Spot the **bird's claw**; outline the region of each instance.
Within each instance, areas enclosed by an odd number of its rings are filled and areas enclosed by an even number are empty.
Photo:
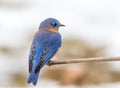
[[[52,65],[50,64],[54,61],[51,60],[45,65],[50,66]]]

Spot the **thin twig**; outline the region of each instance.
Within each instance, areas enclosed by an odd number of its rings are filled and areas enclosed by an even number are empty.
[[[51,66],[54,65],[65,64],[78,63],[92,62],[101,62],[114,61],[120,61],[120,57],[97,57],[93,58],[84,58],[72,59],[58,60],[54,60],[50,61],[47,65]]]

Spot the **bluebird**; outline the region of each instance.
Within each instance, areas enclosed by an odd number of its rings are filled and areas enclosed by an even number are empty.
[[[28,60],[29,66],[29,74],[27,82],[30,83],[32,82],[34,86],[35,85],[36,85],[38,80],[39,74],[42,67],[50,61],[53,56],[54,56],[61,46],[61,36],[59,32],[59,27],[64,26],[66,26],[62,24],[56,19],[52,18],[48,18],[46,19],[42,22],[41,23],[39,27],[39,29],[35,35],[33,40],[32,43],[29,56],[29,62]]]

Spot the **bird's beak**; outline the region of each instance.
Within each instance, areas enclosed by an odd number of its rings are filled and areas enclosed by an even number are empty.
[[[60,24],[59,23],[59,27],[64,27],[66,25]]]

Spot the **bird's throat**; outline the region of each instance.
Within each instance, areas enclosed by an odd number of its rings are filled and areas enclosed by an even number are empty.
[[[44,28],[49,31],[54,33],[58,33],[58,30],[55,29],[48,26]]]

